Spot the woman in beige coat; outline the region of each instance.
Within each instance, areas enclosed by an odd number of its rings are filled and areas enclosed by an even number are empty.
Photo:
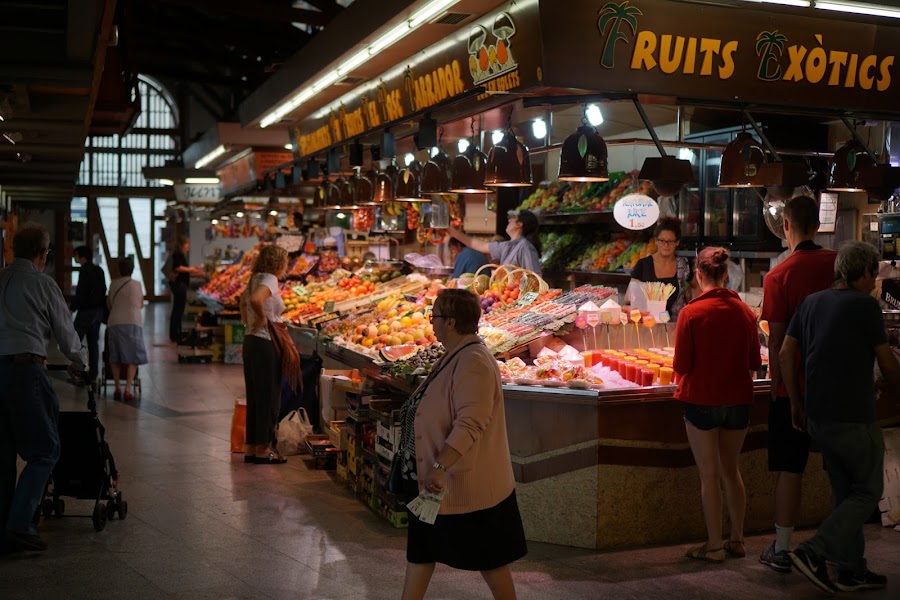
[[[431,314],[435,334],[445,347],[445,354],[434,366],[429,376],[404,405],[401,416],[403,430],[400,448],[401,470],[408,495],[412,498],[424,490],[435,492],[445,491],[436,523],[429,525],[410,515],[404,600],[416,600],[424,597],[436,563],[442,563],[455,568],[480,571],[496,599],[515,599],[515,592],[509,564],[528,553],[517,503],[507,435],[504,406],[499,370],[494,358],[476,334],[481,312],[478,297],[466,290],[446,289],[439,293]]]

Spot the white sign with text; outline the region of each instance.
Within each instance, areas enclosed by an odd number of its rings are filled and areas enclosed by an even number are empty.
[[[188,202],[201,201],[214,202],[222,200],[220,184],[205,184],[193,183],[191,184],[177,184],[174,186],[175,190],[176,200],[180,202]]]
[[[616,202],[613,209],[614,218],[619,225],[631,230],[643,230],[653,225],[658,221],[660,214],[659,206],[653,198],[643,194],[630,194],[623,197]]]

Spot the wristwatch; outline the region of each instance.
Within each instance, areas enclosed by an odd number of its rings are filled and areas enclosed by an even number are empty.
[[[442,471],[446,472],[446,468],[444,465],[437,461],[435,461],[431,467],[435,470]]]

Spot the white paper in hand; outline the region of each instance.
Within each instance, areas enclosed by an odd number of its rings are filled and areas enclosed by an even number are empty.
[[[434,524],[437,517],[442,499],[447,490],[442,490],[436,493],[427,491],[422,491],[414,500],[407,504],[407,509],[421,521],[427,524]]]

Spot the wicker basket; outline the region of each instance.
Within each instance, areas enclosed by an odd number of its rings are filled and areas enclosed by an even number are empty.
[[[539,276],[534,272],[524,269],[516,269],[509,273],[500,285],[508,285],[513,282],[519,289],[521,294],[532,292],[542,293],[549,290],[549,285]]]
[[[499,265],[489,263],[484,265],[477,270],[472,276],[469,288],[478,295],[482,295],[489,290],[492,282],[492,276],[482,272],[489,269],[495,269],[499,268]]]
[[[520,269],[515,265],[506,264],[502,265],[493,265],[495,267],[490,279],[491,288],[496,285],[501,289],[506,285],[508,276],[515,271]]]

